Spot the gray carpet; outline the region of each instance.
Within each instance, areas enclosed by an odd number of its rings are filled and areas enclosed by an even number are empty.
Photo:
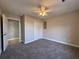
[[[77,48],[65,45],[54,42],[47,40],[41,39],[43,40],[38,40],[29,44],[25,45],[26,44],[22,44],[12,45],[8,46],[7,50],[0,56],[0,59],[79,59],[79,48]]]

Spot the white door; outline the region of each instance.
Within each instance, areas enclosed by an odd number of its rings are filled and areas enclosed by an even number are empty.
[[[29,17],[25,17],[24,24],[25,28],[24,26],[25,34],[25,43],[29,43],[39,39],[42,38],[43,34],[43,28],[42,21],[38,20],[34,18]]]
[[[43,37],[43,22],[40,20],[35,20],[34,23],[34,39],[37,40]]]
[[[26,17],[25,22],[25,43],[28,43],[34,41],[34,20],[28,17]]]
[[[4,52],[8,45],[8,21],[5,15],[3,13],[2,17],[3,15],[3,42],[4,40],[3,44],[4,42],[3,46],[4,44],[3,48],[4,46]]]

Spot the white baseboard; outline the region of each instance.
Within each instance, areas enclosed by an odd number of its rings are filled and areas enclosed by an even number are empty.
[[[12,39],[7,39],[10,40],[15,40],[20,38],[10,38]]]
[[[56,42],[67,45],[79,48],[79,45],[76,45],[71,43],[60,41],[54,39],[50,39],[46,38],[45,39]]]
[[[26,44],[31,43],[35,41],[39,40],[41,39],[34,39],[36,40],[25,41],[24,44]]]
[[[7,40],[9,41],[10,40],[14,40],[19,39],[19,42],[21,42],[21,39],[17,37],[18,38],[12,38]]]

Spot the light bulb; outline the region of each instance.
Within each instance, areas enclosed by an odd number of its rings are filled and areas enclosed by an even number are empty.
[[[40,12],[40,15],[42,15],[42,12]]]

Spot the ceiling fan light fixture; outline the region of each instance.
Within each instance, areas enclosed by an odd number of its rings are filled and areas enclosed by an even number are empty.
[[[40,12],[40,16],[46,16],[47,14],[45,11],[44,12]]]
[[[44,7],[39,8],[42,10],[40,11],[45,11],[46,8]]]
[[[40,14],[39,12],[40,16],[46,16],[47,15],[46,8],[45,7],[41,7],[40,10]]]
[[[43,16],[46,16],[47,14],[47,12],[43,12]]]

